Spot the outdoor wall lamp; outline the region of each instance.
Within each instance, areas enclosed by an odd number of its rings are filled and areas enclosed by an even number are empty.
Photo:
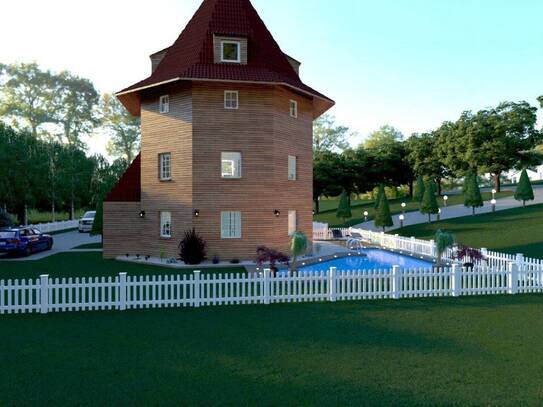
[[[275,209],[274,212],[275,216],[278,217],[280,216],[281,212],[279,210]]]
[[[194,212],[193,210],[194,217],[197,217],[197,219],[200,215],[200,211],[198,209],[194,209]]]
[[[145,219],[146,212],[142,210],[141,212],[140,210],[139,217],[143,219],[144,217]]]

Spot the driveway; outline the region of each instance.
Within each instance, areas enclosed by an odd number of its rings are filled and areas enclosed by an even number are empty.
[[[440,208],[442,212],[440,216],[441,220],[468,216],[472,216],[472,209],[464,207],[463,205],[453,205],[455,206],[444,207]],[[425,215],[418,212],[406,212],[405,217],[404,226],[419,224],[428,222],[428,215]],[[507,198],[497,199],[496,211],[500,211],[515,208],[521,207],[522,203],[515,200],[512,196]],[[543,203],[543,185],[533,185],[534,195],[534,201],[525,202],[527,206]],[[368,230],[381,231],[382,228],[375,227],[373,220],[354,226],[356,227]],[[492,206],[489,201],[485,201],[484,206],[480,208],[476,208],[476,214],[488,213],[492,212]],[[387,232],[400,228],[399,215],[393,215],[392,218],[394,223],[393,227],[387,228]],[[516,189],[513,187],[507,187],[502,190]],[[436,221],[436,216],[432,214],[432,221]]]
[[[74,248],[82,245],[96,243],[100,243],[102,237],[98,236],[91,236],[87,233],[80,233],[77,231],[71,231],[69,232],[53,235],[54,243],[52,250],[35,253],[29,257],[7,258],[4,256],[0,256],[0,260],[7,261],[30,261],[42,259],[58,253],[69,251]]]

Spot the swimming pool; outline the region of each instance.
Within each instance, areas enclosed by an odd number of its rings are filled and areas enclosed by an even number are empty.
[[[338,271],[357,270],[382,269],[388,269],[395,265],[405,268],[431,268],[433,263],[426,261],[379,249],[363,249],[358,251],[367,256],[361,256],[354,254],[351,256],[334,259],[300,267],[300,271],[311,271],[316,272],[329,270],[332,267],[336,267]]]

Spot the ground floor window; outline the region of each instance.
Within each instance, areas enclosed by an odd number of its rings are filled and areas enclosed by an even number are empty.
[[[221,239],[237,239],[241,238],[241,212],[237,211],[230,211],[226,212],[221,212]]]
[[[170,238],[171,236],[171,212],[161,212],[160,215],[160,236],[164,238]]]
[[[291,236],[296,232],[297,228],[297,214],[295,210],[289,210],[288,215],[288,235]]]

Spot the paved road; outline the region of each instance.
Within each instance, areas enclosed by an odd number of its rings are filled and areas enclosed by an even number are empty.
[[[472,208],[467,208],[462,205],[454,205],[442,209],[440,217],[442,220],[467,216],[472,216]],[[405,216],[404,226],[424,223],[428,223],[428,215],[421,214],[420,212],[407,212]],[[497,199],[496,211],[505,210],[520,207],[523,203],[516,201],[512,196],[507,198]],[[535,200],[526,203],[528,205],[543,204],[543,186],[538,185],[533,187]],[[373,220],[355,226],[357,227],[369,230],[380,231],[383,229],[375,227]],[[484,201],[484,207],[476,209],[476,213],[479,214],[492,212],[492,206],[489,201]],[[400,228],[399,215],[393,215],[394,226],[386,229],[389,231]],[[431,215],[434,222],[436,219],[435,215]],[[503,190],[508,190],[511,188],[503,188]]]
[[[0,260],[7,261],[32,261],[41,259],[52,255],[70,250],[78,246],[85,245],[83,244],[99,243],[101,240],[100,236],[91,236],[87,233],[80,233],[77,231],[72,231],[59,234],[53,236],[54,242],[53,250],[36,253],[27,258],[22,257],[18,258],[7,258],[0,256]]]

